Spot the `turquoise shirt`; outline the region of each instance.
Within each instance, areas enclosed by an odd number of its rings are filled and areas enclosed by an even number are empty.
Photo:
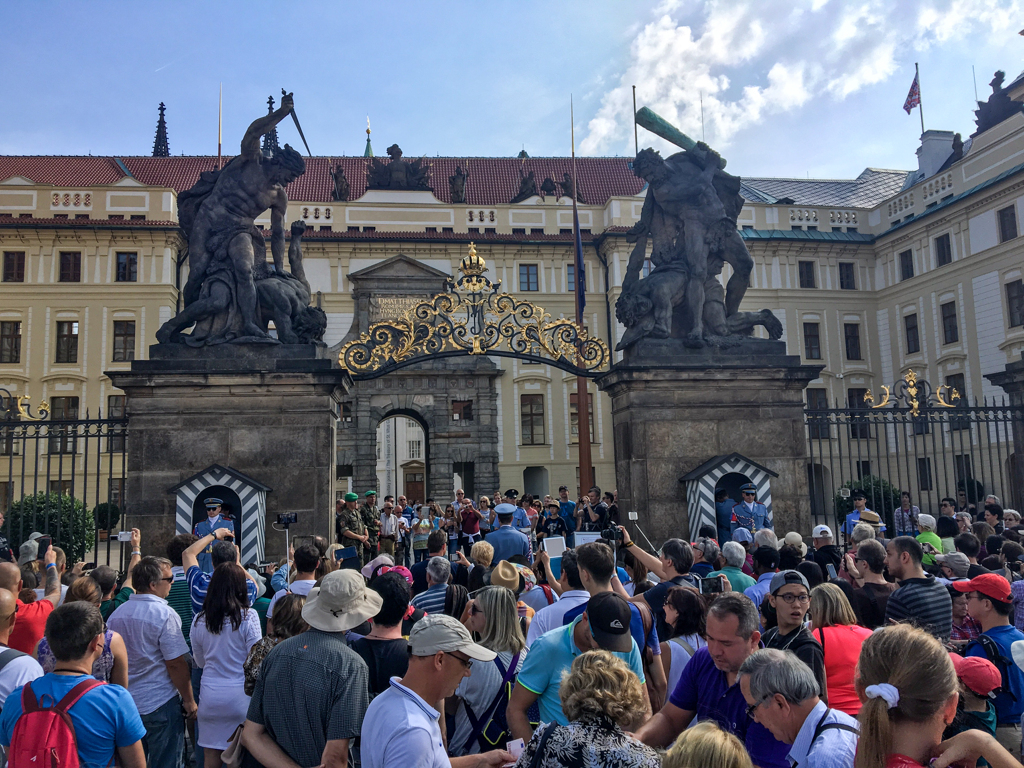
[[[723,575],[727,577],[730,583],[733,592],[742,593],[749,587],[755,585],[755,580],[746,574],[740,569],[727,566],[720,570],[709,573],[707,578],[711,578]]]
[[[555,721],[562,725],[569,725],[568,720],[562,710],[559,692],[563,672],[569,670],[574,659],[582,653],[573,640],[573,631],[583,616],[579,616],[571,623],[545,633],[532,644],[517,678],[519,684],[531,692],[537,695],[541,722],[547,723]],[[632,646],[629,653],[613,653],[625,661],[638,677],[641,683],[645,682],[641,656],[635,641],[631,639]]]

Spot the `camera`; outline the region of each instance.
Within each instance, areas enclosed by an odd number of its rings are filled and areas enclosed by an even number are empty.
[[[698,582],[698,590],[700,594],[712,594],[721,593],[724,587],[721,576],[710,578],[701,578]]]
[[[601,531],[601,538],[611,542],[620,542],[624,540],[624,535],[622,530],[616,527],[611,527]]]
[[[277,514],[277,524],[280,525],[286,526],[297,523],[297,513],[294,512],[290,513]]]
[[[118,532],[117,537],[118,542],[131,542],[131,531],[129,530],[127,531],[122,531]]]

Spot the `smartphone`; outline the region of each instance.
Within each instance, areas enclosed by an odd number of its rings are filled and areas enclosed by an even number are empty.
[[[40,537],[36,540],[38,544],[38,560],[42,561],[44,558],[47,551],[52,544],[52,537],[48,535],[45,535]]]
[[[710,578],[701,578],[698,582],[698,589],[700,594],[708,594],[721,593],[723,590],[723,585],[721,577],[714,577]]]
[[[830,579],[834,579],[838,578],[835,566],[831,563],[829,563],[825,566],[827,571]]]
[[[118,532],[117,537],[118,542],[131,542],[131,531],[129,530],[127,531],[122,531]]]
[[[458,563],[459,562],[459,558],[457,553],[449,556],[450,560],[450,562],[454,563]]]
[[[96,563],[94,562],[88,562],[83,565],[83,571],[90,571],[95,569],[96,567]]]

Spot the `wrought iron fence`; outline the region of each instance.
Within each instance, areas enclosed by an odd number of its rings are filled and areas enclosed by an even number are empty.
[[[0,532],[7,538],[16,559],[21,545],[35,532],[52,536],[54,545],[65,549],[69,569],[76,559],[123,566],[122,546],[116,542],[116,529],[127,528],[122,518],[125,501],[127,416],[122,410],[92,419],[87,411],[84,419],[75,418],[77,408],[52,409],[48,403],[42,402],[33,410],[27,398],[14,396],[0,388],[0,512],[3,516]]]
[[[1010,405],[1005,399],[977,400],[970,404],[949,386],[933,391],[926,381],[917,380],[912,371],[892,388],[885,387],[879,404],[869,391],[861,403],[851,403],[852,407],[809,407],[805,411],[808,447],[808,479],[813,520],[841,529],[845,515],[853,509],[852,490],[864,490],[868,508],[880,514],[890,533],[904,533],[903,515],[897,514],[903,492],[909,492],[912,504],[924,512],[938,517],[942,498],[954,498],[958,509],[971,504],[980,510],[987,494],[999,495],[1004,507],[1024,508],[1024,486],[1020,452],[1015,452],[1013,424],[1024,419],[1024,408]]]

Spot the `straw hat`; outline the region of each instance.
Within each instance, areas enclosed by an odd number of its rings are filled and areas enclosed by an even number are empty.
[[[808,548],[801,535],[798,532],[792,531],[786,534],[784,538],[783,544],[795,546],[801,550],[801,556],[806,556]]]
[[[379,612],[383,602],[382,597],[376,592],[367,588],[360,574],[350,568],[331,572],[323,577],[320,588],[315,587],[310,591],[302,610],[302,617],[311,627],[328,632],[343,632],[358,626]]]

